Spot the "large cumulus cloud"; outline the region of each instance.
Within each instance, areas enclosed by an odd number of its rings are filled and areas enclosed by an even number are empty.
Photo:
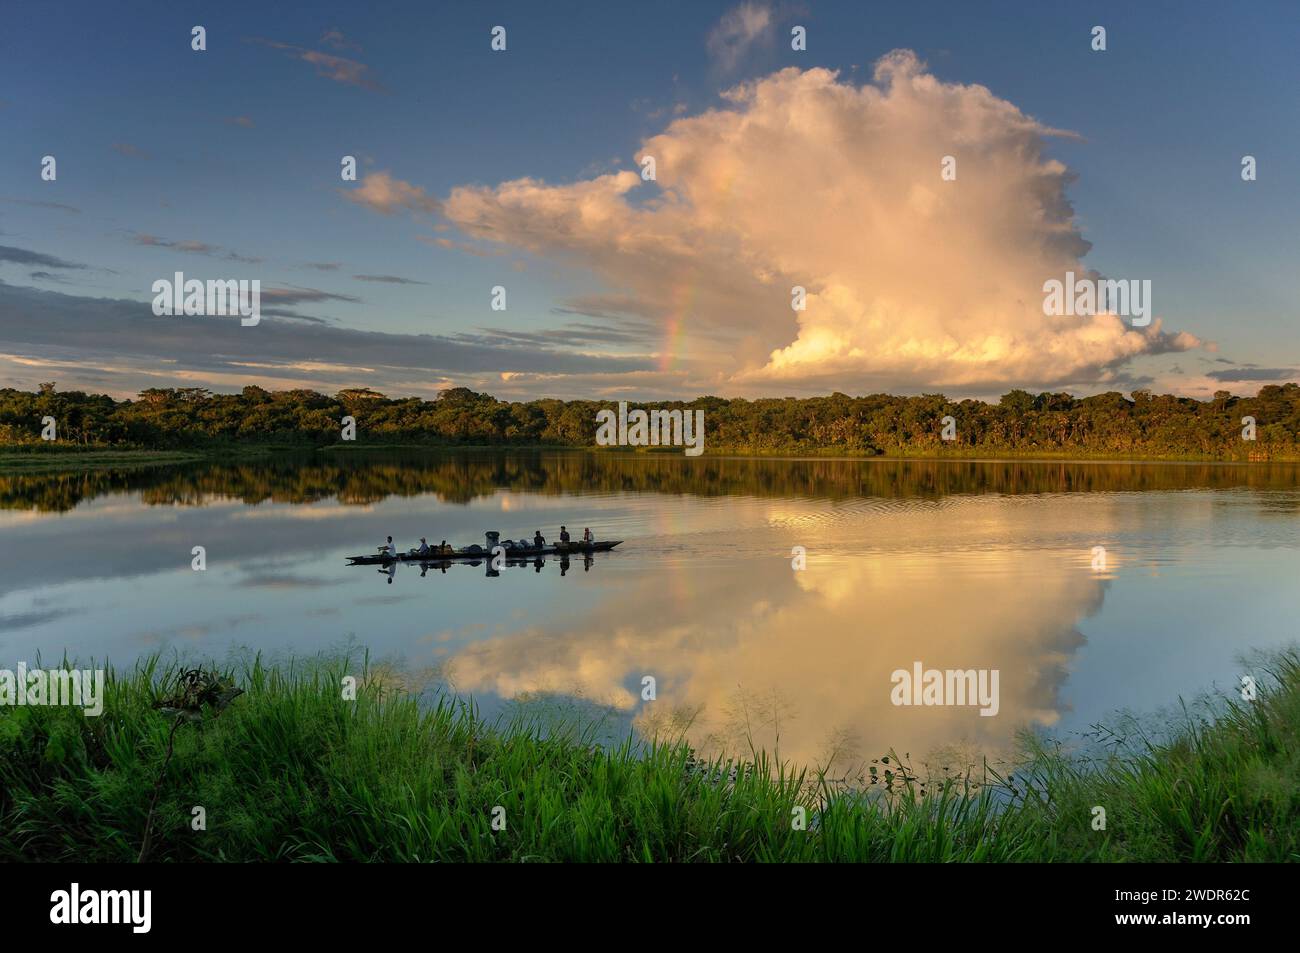
[[[1083,274],[1089,244],[1081,235],[1066,193],[1072,173],[1044,151],[1053,131],[981,86],[941,82],[909,51],[895,51],[877,62],[872,83],[857,85],[826,69],[785,69],[725,93],[726,106],[674,121],[638,153],[655,157],[657,182],[629,170],[557,186],[526,177],[491,187],[454,188],[442,207],[445,216],[469,236],[568,262],[598,277],[612,295],[623,296],[664,324],[665,346],[678,349],[706,379],[733,390],[950,388],[964,390],[1099,383],[1136,357],[1195,347],[1197,338],[1163,331],[1160,320],[1136,329],[1117,316],[1045,317],[1042,282],[1071,270]],[[808,289],[807,308],[798,314],[789,307],[792,285]],[[955,182],[941,179],[941,160],[949,154],[958,162]]]

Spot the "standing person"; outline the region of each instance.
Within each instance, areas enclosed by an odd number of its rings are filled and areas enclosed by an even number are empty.
[[[560,542],[566,545],[570,543],[571,539],[566,527],[562,525],[560,528],[560,533],[559,538]]]

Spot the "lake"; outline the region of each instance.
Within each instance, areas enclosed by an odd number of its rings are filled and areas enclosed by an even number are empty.
[[[763,747],[785,759],[847,771],[892,749],[931,765],[1004,752],[1022,727],[1070,739],[1125,712],[1154,716],[1209,690],[1234,691],[1253,667],[1247,653],[1294,643],[1300,571],[1300,471],[1290,466],[715,458],[665,454],[451,451],[419,453],[334,452],[137,469],[0,475],[0,668],[70,657],[122,665],[159,650],[195,663],[258,649],[272,659],[362,647],[418,684],[446,685],[493,712],[598,722],[601,737],[683,735],[707,753]],[[423,536],[464,546],[493,529],[508,537],[557,536],[559,524],[625,542],[608,555],[503,567],[351,567],[345,556],[371,552],[391,533],[404,549]],[[996,715],[971,704],[899,705],[893,673],[917,668],[998,672]],[[206,570],[191,568],[195,546],[205,548]]]

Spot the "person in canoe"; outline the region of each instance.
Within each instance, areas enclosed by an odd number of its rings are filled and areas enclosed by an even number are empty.
[[[591,530],[589,527],[584,529],[583,537],[582,541],[585,546],[589,546],[595,541]]]
[[[428,556],[431,551],[429,546],[425,537],[420,537],[420,545],[417,551],[420,556]]]
[[[444,538],[439,547],[439,553],[443,555],[448,555],[452,553],[452,549]]]
[[[397,553],[396,548],[391,535],[388,536],[384,545],[380,547],[381,552],[389,556],[396,557]]]
[[[535,531],[535,534],[533,540],[533,544],[535,548],[541,548],[546,545],[546,541],[539,529]]]
[[[572,541],[566,527],[562,525],[560,528],[559,541],[566,546]]]

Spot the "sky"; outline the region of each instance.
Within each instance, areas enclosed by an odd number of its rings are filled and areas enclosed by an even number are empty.
[[[989,398],[1015,388],[1091,393],[1142,388],[1200,397],[1300,379],[1300,336],[1292,288],[1300,242],[1300,6],[1285,2],[1132,4],[769,2],[354,4],[8,2],[0,12],[0,385],[34,390],[40,381],[128,398],[146,387],[371,389],[426,398],[458,385],[512,399],[745,397],[882,392]],[[187,278],[260,280],[262,321],[251,328],[228,316],[155,316],[152,285],[179,272]],[[1045,315],[1043,283],[1067,274],[1150,282],[1153,319],[1145,327],[1120,314]],[[341,178],[343,156],[356,157],[356,181]],[[206,50],[192,49],[194,26],[205,28]],[[44,156],[56,159],[56,178],[42,179]],[[804,28],[807,49],[792,49],[793,28]],[[1242,179],[1244,156],[1254,157],[1255,179]],[[505,50],[491,48],[496,26],[504,27]]]

